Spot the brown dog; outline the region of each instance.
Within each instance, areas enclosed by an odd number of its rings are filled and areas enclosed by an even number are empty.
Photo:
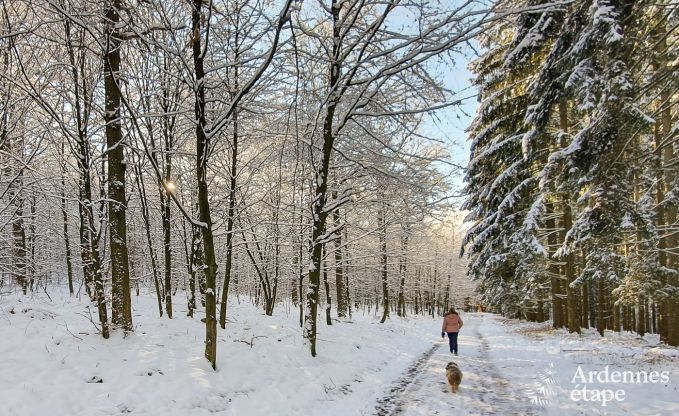
[[[462,380],[462,372],[456,363],[452,362],[449,362],[446,367],[446,376],[451,388],[452,393],[457,393],[460,384]]]

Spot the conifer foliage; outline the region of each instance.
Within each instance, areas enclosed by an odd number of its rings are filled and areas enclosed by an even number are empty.
[[[468,220],[474,221],[463,243],[470,260],[469,275],[480,282],[479,291],[488,307],[511,316],[540,321],[552,318],[554,327],[567,327],[572,333],[594,325],[603,336],[605,329],[656,332],[670,345],[679,345],[679,302],[677,218],[677,76],[678,5],[673,2],[592,0],[567,3],[528,1],[524,7],[544,6],[537,12],[510,16],[478,38],[485,51],[471,66],[482,103],[469,130],[472,142],[466,180]],[[499,2],[497,11],[510,6]]]

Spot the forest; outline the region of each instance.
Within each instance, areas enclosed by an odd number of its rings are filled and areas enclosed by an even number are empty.
[[[679,343],[676,165],[677,5],[670,1],[601,2],[501,1],[494,3],[467,1],[455,5],[334,1],[329,5],[303,6],[302,1],[228,1],[89,2],[44,0],[3,2],[0,53],[2,192],[2,284],[16,283],[24,293],[64,282],[72,294],[85,292],[96,307],[103,337],[112,327],[131,330],[130,290],[153,289],[160,314],[172,318],[172,294],[184,290],[190,316],[199,302],[205,307],[208,338],[225,325],[228,294],[247,294],[270,315],[278,302],[287,298],[296,305],[312,350],[318,308],[322,303],[328,323],[333,303],[340,318],[361,306],[382,307],[382,316],[439,312],[451,305],[450,276],[459,273],[456,175],[465,174],[463,209],[471,226],[462,244],[483,305],[505,315],[538,321],[552,318],[554,327],[611,329],[658,333],[674,346]],[[481,105],[469,129],[472,153],[467,167],[451,163],[449,139],[428,134],[439,109],[460,105],[462,92],[447,88],[442,77],[473,50],[478,56],[470,64]]]
[[[65,286],[74,297],[88,296],[95,311],[93,320],[104,339],[116,330],[133,331],[131,296],[149,292],[156,298],[158,315],[173,319],[178,307],[172,295],[183,294],[181,307],[191,317],[197,308],[205,311],[205,357],[216,367],[217,330],[226,328],[230,296],[247,296],[269,316],[282,301],[294,304],[312,355],[316,355],[317,322],[349,317],[356,308],[378,311],[383,323],[390,315],[437,314],[462,299],[450,287],[451,276],[462,274],[463,262],[458,258],[460,214],[454,210],[458,192],[451,185],[463,169],[450,160],[451,139],[429,134],[439,110],[460,104],[459,93],[444,86],[442,79],[491,15],[472,1],[455,6],[414,2],[350,1],[319,2],[283,1],[148,1],[12,0],[1,4],[0,53],[1,250],[2,291],[47,292]]]
[[[592,327],[604,335],[605,330],[653,333],[670,345],[679,346],[679,267],[677,109],[679,74],[677,2],[667,1],[586,1],[566,2],[534,1],[529,4],[553,5],[539,13],[525,14],[491,26],[478,39],[486,51],[470,64],[480,96],[480,107],[470,128],[471,156],[465,177],[467,198],[463,206],[473,224],[463,244],[470,259],[469,275],[478,281],[484,305],[505,315],[540,322],[551,319],[554,327],[576,332]],[[508,6],[516,2],[500,1]]]
[[[571,415],[594,414],[677,415],[679,349],[679,2],[671,0],[0,0],[0,416],[135,414],[141,416],[263,415],[396,416],[443,414]]]

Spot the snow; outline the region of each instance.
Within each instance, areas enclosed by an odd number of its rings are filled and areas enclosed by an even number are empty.
[[[612,4],[606,0],[601,1],[595,1],[590,8],[594,9],[593,18],[593,26],[597,27],[600,26],[608,27],[608,33],[606,33],[606,43],[611,44],[623,39],[622,30],[618,23],[619,15]]]
[[[590,329],[579,335],[551,329],[551,325],[520,322],[485,313],[461,313],[465,323],[459,338],[460,356],[450,355],[447,343],[439,338],[441,321],[430,317],[392,318],[384,324],[377,323],[381,313],[358,313],[352,321],[336,321],[331,327],[319,322],[318,356],[312,359],[301,335],[296,309],[281,303],[271,318],[243,299],[230,299],[227,329],[218,333],[218,371],[214,372],[203,356],[204,326],[199,317],[185,318],[180,296],[175,299],[175,319],[158,318],[155,299],[148,294],[133,298],[135,331],[124,338],[122,332],[114,332],[108,341],[95,334],[86,302],[50,292],[51,302],[40,294],[24,297],[12,294],[0,298],[0,414],[16,416],[59,415],[108,415],[126,413],[137,415],[343,415],[483,415],[492,414],[553,415],[604,414],[667,415],[679,414],[677,398],[679,351],[658,344],[657,336],[607,333],[604,339]],[[624,390],[624,400],[600,403],[571,400],[575,385],[572,381],[579,371],[588,376],[591,371],[667,372],[667,383],[586,383],[587,391]],[[460,392],[455,396],[448,390],[444,367],[449,360],[457,362],[464,374]]]
[[[554,393],[544,404],[535,406],[538,414],[561,415],[597,414],[602,415],[632,414],[637,415],[679,415],[679,403],[676,399],[679,386],[679,373],[676,369],[679,362],[679,349],[660,347],[657,335],[647,335],[643,338],[631,333],[616,333],[608,331],[605,337],[601,337],[592,329],[583,329],[583,335],[568,334],[566,330],[553,330],[550,321],[542,324],[528,323],[487,316],[480,330],[489,343],[489,357],[496,363],[502,376],[525,393],[537,383],[545,387],[549,386]],[[606,371],[607,366],[611,373],[629,371],[647,373],[667,371],[669,383],[630,383],[602,382],[586,383],[586,388],[604,395],[606,391],[624,390],[624,401],[611,401],[604,406],[602,401],[584,401],[582,397],[583,386],[577,376],[579,369],[586,373]],[[552,383],[545,383],[538,375],[547,371],[552,372]]]
[[[459,333],[459,357],[449,353],[447,341],[439,341],[439,346],[429,360],[413,373],[413,382],[392,399],[392,408],[400,409],[402,416],[446,415],[454,414],[475,415],[501,414],[506,415],[617,415],[622,414],[645,415],[679,415],[679,403],[676,399],[679,382],[679,350],[657,346],[657,337],[648,335],[643,339],[633,335],[608,333],[604,339],[592,330],[586,330],[582,336],[569,334],[564,330],[552,330],[550,322],[539,324],[504,319],[496,315],[479,313],[462,314],[465,324]],[[624,391],[624,400],[603,402],[584,401],[581,397],[582,384],[577,376],[581,371],[588,377],[593,372],[605,374],[607,366],[609,378],[586,383],[587,399],[591,398],[590,392]],[[669,379],[667,383],[615,383],[612,374],[616,372],[630,371],[650,374],[656,372],[660,378],[664,371]],[[456,362],[463,372],[463,379],[458,394],[454,395],[450,392],[445,377],[445,366],[450,361]]]
[[[623,217],[620,227],[625,230],[633,230],[634,226],[630,212],[626,212]]]
[[[430,318],[394,319],[379,325],[380,316],[356,314],[352,322],[337,322],[330,327],[318,321],[317,358],[312,358],[304,343],[296,309],[286,310],[280,303],[272,318],[247,302],[230,299],[227,329],[218,332],[218,371],[214,372],[203,355],[205,326],[199,321],[204,315],[199,311],[193,319],[186,317],[185,299],[174,298],[175,318],[158,318],[156,299],[149,295],[133,296],[134,332],[123,338],[122,332],[114,332],[109,340],[102,339],[90,321],[86,297],[81,302],[49,291],[54,303],[36,294],[32,297],[4,296],[0,300],[0,415],[25,416],[56,415],[109,415],[129,412],[134,415],[194,416],[211,414],[246,415],[296,415],[303,414],[348,415],[371,414],[377,396],[420,354],[432,345],[428,332],[441,323]],[[96,309],[92,307],[92,315],[96,322]]]

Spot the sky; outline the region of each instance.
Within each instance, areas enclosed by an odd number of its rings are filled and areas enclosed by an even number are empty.
[[[479,104],[476,97],[477,91],[471,81],[473,76],[466,67],[473,58],[470,52],[469,56],[459,58],[454,68],[441,68],[444,83],[446,87],[458,93],[457,97],[463,100],[460,106],[454,106],[438,111],[435,117],[428,118],[423,127],[423,132],[428,135],[443,140],[449,144],[450,162],[466,168],[470,154],[470,144],[466,130],[471,123],[474,117]],[[459,194],[463,186],[463,173],[456,169],[456,174],[452,175],[451,180],[453,187],[451,194]],[[461,203],[464,198],[456,198],[457,203]],[[444,171],[449,171],[450,167],[445,167]]]
[[[442,111],[437,115],[441,120],[428,122],[430,131],[438,137],[446,137],[452,142],[451,153],[452,162],[466,167],[469,157],[469,143],[467,139],[468,135],[465,131],[472,121],[478,105],[476,88],[471,84],[472,74],[466,69],[470,59],[460,59],[457,67],[447,71],[444,81],[447,87],[459,93],[459,98],[465,98],[460,106],[456,107],[451,107]]]

